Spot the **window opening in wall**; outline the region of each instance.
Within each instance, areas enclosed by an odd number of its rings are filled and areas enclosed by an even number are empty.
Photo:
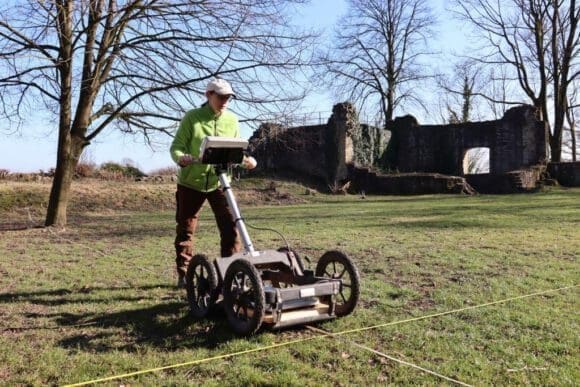
[[[472,174],[488,174],[490,171],[490,148],[486,147],[470,148],[465,152],[463,160],[463,172],[465,175]]]

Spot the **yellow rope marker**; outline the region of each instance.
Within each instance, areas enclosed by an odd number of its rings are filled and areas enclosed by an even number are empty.
[[[324,334],[330,337],[334,337],[342,340],[346,343],[370,352],[382,357],[398,363],[412,367],[440,378],[454,383],[463,386],[471,387],[473,386],[460,381],[446,376],[412,363],[399,359],[378,351],[370,347],[365,346],[356,342],[323,330],[321,329],[310,326],[307,326],[307,328],[313,331]]]
[[[87,381],[79,383],[66,385],[65,387],[81,386],[145,374],[170,369],[199,364],[215,360],[219,360],[242,355],[281,347],[316,339],[330,337],[328,333],[327,334],[303,338],[256,348],[197,360],[171,365],[149,369]],[[526,298],[547,294],[575,288],[580,285],[572,285],[570,286],[547,290],[486,303],[423,316],[365,327],[342,331],[336,333],[332,333],[332,336],[337,336],[366,331],[383,327],[391,326],[443,316],[461,312],[499,304]],[[411,366],[411,363],[406,364]],[[460,383],[462,382],[454,381]]]
[[[92,380],[74,384],[65,385],[64,387],[80,386],[129,377],[170,369],[191,365],[194,365],[216,360],[224,359],[237,356],[265,350],[294,344],[325,336],[314,336],[280,343],[232,353],[220,355],[212,357],[171,365],[143,370],[99,379]]]
[[[434,314],[387,323],[380,324],[372,326],[342,331],[334,334],[337,335],[341,335],[370,330],[388,326],[417,321],[457,313],[464,311],[475,309],[522,299],[541,295],[571,289],[580,286],[580,285],[573,285],[564,287],[537,292],[529,294],[496,301],[486,303],[473,306],[466,307],[444,312]]]

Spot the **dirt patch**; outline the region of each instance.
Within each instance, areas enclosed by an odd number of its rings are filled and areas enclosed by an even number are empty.
[[[71,189],[71,199],[67,209],[70,219],[82,214],[93,213],[107,214],[122,211],[158,211],[163,210],[172,211],[175,207],[175,193],[176,187],[174,182],[160,182],[106,181],[95,179],[81,179],[73,182]],[[9,181],[0,187],[0,231],[21,230],[42,226],[46,212],[50,192],[51,182],[15,182]],[[234,192],[240,206],[273,205],[289,205],[309,202],[307,197],[292,192],[296,187],[287,188],[276,183],[251,182],[260,184],[250,187],[234,187]]]
[[[235,193],[236,198],[239,204],[244,206],[253,205],[266,205],[270,204],[283,205],[306,203],[306,200],[290,193],[277,190],[265,189],[247,189],[245,190],[241,190]]]

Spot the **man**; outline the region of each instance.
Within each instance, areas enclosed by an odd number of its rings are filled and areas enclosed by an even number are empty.
[[[181,168],[178,174],[176,197],[176,236],[175,240],[176,262],[178,277],[178,287],[184,287],[187,268],[193,254],[193,237],[201,209],[205,201],[209,202],[215,217],[219,229],[221,241],[221,257],[230,256],[239,251],[241,246],[232,213],[228,205],[225,194],[219,187],[218,177],[213,167],[199,162],[200,146],[205,136],[240,137],[238,121],[237,117],[227,110],[228,103],[235,96],[231,85],[225,80],[216,78],[208,83],[205,94],[208,100],[199,108],[188,111],[182,120],[170,148],[171,157]],[[255,165],[245,157],[242,166],[251,170]]]

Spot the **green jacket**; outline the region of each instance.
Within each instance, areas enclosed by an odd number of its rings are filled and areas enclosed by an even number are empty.
[[[219,115],[216,115],[208,104],[199,108],[188,111],[182,120],[170,148],[171,157],[177,163],[180,157],[186,154],[190,154],[195,158],[199,158],[200,154],[200,147],[203,139],[207,136],[240,137],[238,119],[233,113],[226,111]],[[178,175],[178,184],[203,192],[210,192],[216,190],[219,184],[218,178],[212,166],[196,162],[186,167],[180,168]]]

